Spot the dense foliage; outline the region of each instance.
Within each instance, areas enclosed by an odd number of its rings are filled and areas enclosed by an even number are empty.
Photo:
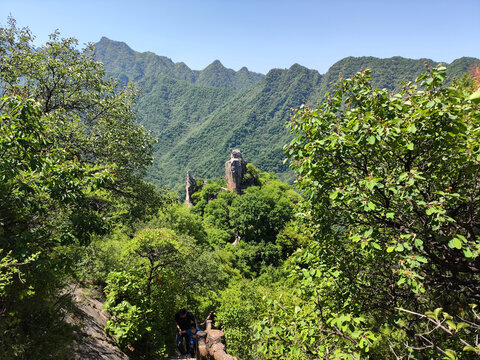
[[[200,323],[212,311],[217,311],[220,323],[226,327],[230,351],[243,356],[253,351],[253,342],[250,350],[244,350],[244,340],[253,334],[253,325],[263,303],[260,289],[267,289],[271,280],[280,281],[280,267],[294,249],[305,242],[303,238],[291,230],[295,206],[301,197],[288,185],[277,180],[274,174],[261,172],[248,163],[249,175],[255,178],[248,182],[254,185],[248,188],[242,196],[224,189],[225,180],[198,180],[198,191],[193,194],[194,205],[190,208],[175,202],[161,208],[156,216],[146,222],[137,224],[133,232],[130,227],[120,226],[106,236],[98,237],[84,250],[79,258],[77,271],[82,282],[105,288],[106,298],[105,309],[113,315],[108,324],[107,331],[116,337],[121,346],[148,357],[174,353],[174,314],[179,308],[186,307],[195,313]],[[252,307],[245,307],[245,303],[231,297],[239,291],[246,297],[245,287],[249,287],[254,295],[248,300],[252,302]]]
[[[242,197],[224,189],[224,180],[206,182],[194,197],[195,205],[190,210],[175,201],[175,195],[160,193],[142,179],[151,160],[153,140],[136,122],[132,107],[137,92],[132,86],[120,88],[117,82],[108,78],[101,64],[92,59],[92,47],[78,51],[76,39],[64,39],[55,33],[44,46],[34,49],[29,29],[18,29],[12,19],[8,26],[1,29],[2,91],[0,141],[1,163],[0,242],[0,302],[1,358],[17,359],[68,358],[67,346],[72,340],[72,327],[64,321],[73,308],[68,289],[76,282],[106,290],[105,309],[112,315],[106,331],[113,335],[121,346],[141,356],[152,357],[174,352],[173,315],[179,307],[188,307],[201,319],[212,310],[222,310],[224,324],[230,324],[231,334],[251,334],[253,321],[233,322],[228,292],[240,289],[243,282],[249,283],[252,290],[267,285],[271,276],[303,239],[292,231],[294,208],[300,197],[292,188],[276,179],[275,175],[261,172],[249,165],[248,183],[252,185]],[[243,354],[242,343],[232,341],[232,351]],[[204,88],[208,94],[216,88]],[[265,280],[256,283],[258,275]]]
[[[388,358],[416,357],[474,359],[480,355],[478,318],[474,304],[478,302],[480,253],[478,204],[479,198],[480,145],[479,140],[480,109],[468,100],[469,93],[457,87],[445,87],[445,68],[438,67],[419,77],[416,84],[406,82],[401,92],[394,95],[372,87],[368,70],[342,82],[317,110],[305,106],[293,116],[289,127],[298,135],[286,149],[298,176],[297,186],[305,191],[306,200],[300,211],[315,239],[291,258],[292,278],[296,287],[297,302],[278,300],[273,302],[265,321],[268,325],[261,329],[263,349],[268,358],[320,358],[363,358],[369,356]],[[266,329],[283,333],[278,336],[269,334]]]
[[[73,265],[70,252],[73,247],[87,245],[93,234],[105,234],[113,222],[121,220],[128,223],[158,209],[162,197],[151,186],[144,183],[142,177],[151,159],[152,138],[134,122],[132,103],[134,94],[130,88],[119,89],[115,81],[106,79],[100,63],[76,49],[76,39],[60,39],[58,34],[53,34],[49,42],[36,50],[32,44],[33,38],[28,30],[16,28],[14,20],[10,20],[9,26],[0,29],[0,61],[2,98],[0,104],[0,330],[0,358],[25,359],[61,358],[67,344],[71,339],[71,333],[63,318],[64,311],[68,308],[68,296],[60,296],[68,280],[67,274]],[[139,207],[140,200],[147,200]]]

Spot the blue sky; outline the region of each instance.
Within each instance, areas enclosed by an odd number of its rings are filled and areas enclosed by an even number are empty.
[[[37,37],[38,44],[46,41],[49,34],[58,28],[63,36],[75,36],[81,43],[96,42],[103,36],[125,42],[136,51],[149,51],[169,57],[175,62],[184,61],[191,69],[201,70],[217,58],[227,67],[237,70],[244,66],[254,71],[265,73],[272,68],[286,68],[296,63],[324,72],[335,62],[346,56],[360,56],[426,58],[448,62],[462,56],[480,57],[480,0],[415,0],[357,0],[316,1],[310,0],[172,0],[168,1],[78,0],[0,0],[0,23],[4,26],[10,13],[20,26],[28,26]]]

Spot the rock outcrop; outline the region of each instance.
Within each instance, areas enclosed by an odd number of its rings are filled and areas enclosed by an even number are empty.
[[[185,202],[186,206],[189,207],[193,205],[192,197],[193,193],[197,190],[197,185],[195,177],[193,176],[191,170],[187,171],[186,191],[186,195]]]
[[[246,167],[247,163],[243,158],[240,150],[236,149],[232,151],[230,160],[225,163],[225,176],[227,184],[227,188],[232,191],[238,194],[242,194],[242,180],[247,171]]]
[[[114,340],[105,333],[104,329],[107,323],[108,315],[103,311],[103,303],[93,297],[84,288],[76,288],[72,290],[75,302],[77,306],[75,313],[68,317],[67,321],[78,326],[76,333],[76,339],[71,346],[71,360],[131,360],[131,358],[121,350]]]

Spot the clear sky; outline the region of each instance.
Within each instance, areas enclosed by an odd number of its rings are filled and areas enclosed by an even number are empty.
[[[237,70],[244,66],[254,71],[265,73],[272,68],[287,68],[296,63],[324,72],[335,62],[346,56],[360,56],[426,58],[447,62],[463,56],[480,57],[480,0],[316,0],[134,0],[0,0],[0,23],[4,26],[10,13],[20,26],[28,26],[36,37],[39,44],[46,41],[50,33],[58,28],[63,36],[76,37],[81,43],[96,42],[103,36],[126,43],[136,51],[150,51],[170,58],[176,62],[184,61],[192,69],[201,70],[217,58],[227,67]]]

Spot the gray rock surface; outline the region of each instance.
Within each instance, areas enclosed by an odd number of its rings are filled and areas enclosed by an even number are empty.
[[[232,191],[238,194],[242,194],[242,181],[243,177],[246,173],[246,168],[247,162],[243,158],[240,150],[236,149],[232,151],[230,160],[225,163],[225,176],[227,184],[227,188]]]
[[[71,346],[72,359],[77,360],[134,360],[121,350],[112,338],[107,335],[104,330],[108,319],[107,314],[102,311],[103,307],[103,303],[91,295],[86,289],[80,288],[72,289],[75,302],[77,305],[77,311],[67,320],[80,328],[76,332],[76,339]]]

